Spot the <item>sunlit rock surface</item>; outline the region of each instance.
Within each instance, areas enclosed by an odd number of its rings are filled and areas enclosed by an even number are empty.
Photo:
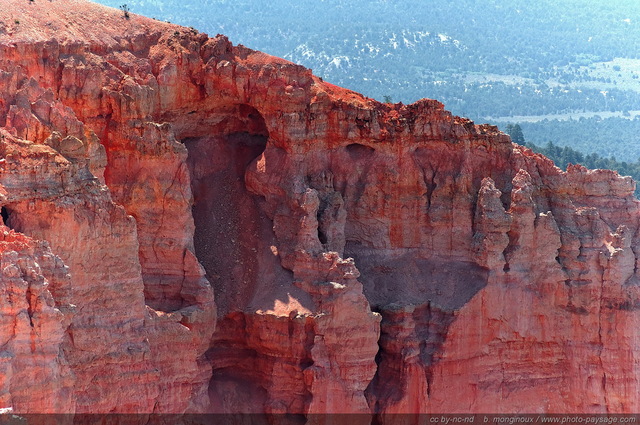
[[[547,159],[517,145],[496,129],[450,115],[437,100],[424,100],[408,106],[383,104],[322,81],[303,67],[188,29],[78,0],[35,1],[6,0],[0,11],[0,201],[4,226],[0,226],[2,325],[0,329],[0,405],[25,413],[233,413],[290,414],[302,421],[316,413],[364,413],[364,421],[394,422],[393,413],[466,412],[632,412],[640,410],[640,222],[640,204],[633,196],[635,182],[613,172],[572,166],[564,173]]]

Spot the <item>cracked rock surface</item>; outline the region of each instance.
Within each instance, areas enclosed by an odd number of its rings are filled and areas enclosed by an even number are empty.
[[[301,66],[192,30],[78,0],[41,1],[4,0],[0,14],[0,295],[3,299],[0,342],[0,405],[25,413],[232,413],[285,414],[294,422],[314,422],[316,413],[360,413],[363,422],[392,423],[393,413],[466,412],[638,412],[640,408],[640,202],[632,196],[636,183],[609,170],[588,170],[578,165],[560,171],[550,160],[514,143],[495,128],[450,115],[438,101],[425,99],[410,105],[381,103],[323,81]]]

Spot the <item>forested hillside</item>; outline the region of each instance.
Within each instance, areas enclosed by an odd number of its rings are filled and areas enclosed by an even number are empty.
[[[527,141],[541,145],[551,141],[561,146],[566,146],[585,153],[595,153],[602,157],[610,157],[630,161],[640,161],[640,118],[630,119],[619,117],[602,118],[595,117],[590,119],[582,118],[565,121],[553,120],[545,120],[537,122],[521,122],[520,124]]]
[[[194,27],[209,34],[224,33],[233,41],[303,64],[328,81],[353,89],[375,98],[408,103],[423,97],[439,99],[451,111],[479,122],[490,122],[503,127],[508,123],[520,123],[529,140],[539,143],[550,141],[602,156],[631,157],[635,161],[640,155],[640,143],[636,137],[640,123],[633,118],[640,109],[640,2],[629,0],[612,2],[601,0],[528,1],[520,0],[458,0],[454,2],[392,0],[273,0],[268,2],[216,0],[185,1],[181,0],[127,0],[127,7],[133,12]],[[118,7],[126,0],[98,0],[102,4]]]

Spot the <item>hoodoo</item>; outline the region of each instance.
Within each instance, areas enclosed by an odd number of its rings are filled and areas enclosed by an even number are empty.
[[[640,412],[640,203],[634,196],[635,182],[610,171],[571,166],[564,172],[546,158],[514,143],[496,128],[453,116],[435,99],[409,105],[386,105],[321,80],[304,67],[192,30],[79,0],[4,0],[0,12],[0,257],[0,406],[21,413],[232,413],[289,414],[300,422],[316,413],[363,413],[378,424],[393,421],[392,413],[477,412],[615,413]]]

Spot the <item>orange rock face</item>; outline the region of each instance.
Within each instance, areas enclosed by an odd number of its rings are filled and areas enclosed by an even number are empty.
[[[0,13],[0,200],[2,206],[0,294],[6,299],[0,334],[0,403],[19,412],[255,413],[304,415],[312,423],[316,413],[361,413],[363,422],[393,423],[394,413],[465,412],[627,412],[640,411],[640,203],[633,196],[635,182],[612,172],[572,166],[564,173],[543,157],[513,143],[497,129],[450,115],[438,101],[424,100],[411,105],[385,105],[322,81],[302,67],[198,32],[76,0],[37,3],[9,0]]]

